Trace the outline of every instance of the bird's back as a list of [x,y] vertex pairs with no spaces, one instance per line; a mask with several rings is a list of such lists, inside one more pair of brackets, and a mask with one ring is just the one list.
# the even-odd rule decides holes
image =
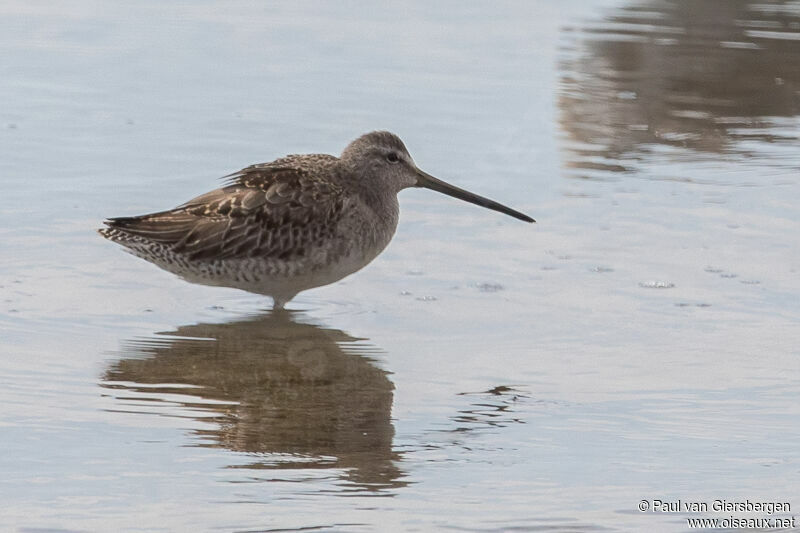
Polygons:
[[108,228],[101,230],[104,236],[123,245],[151,243],[168,247],[174,253],[181,254],[194,261],[264,257],[287,259],[302,255],[303,244],[310,245],[320,238],[324,238],[342,214],[344,203],[343,191],[333,178],[336,158],[327,155],[328,160],[314,159],[320,163],[314,169],[290,158],[246,168],[228,177],[225,186],[197,197],[173,209],[139,216],[112,218],[106,222]]

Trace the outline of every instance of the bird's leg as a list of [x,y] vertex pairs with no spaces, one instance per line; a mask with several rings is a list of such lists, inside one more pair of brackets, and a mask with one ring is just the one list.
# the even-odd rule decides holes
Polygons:
[[296,291],[295,293],[285,294],[287,293],[281,294],[276,294],[272,295],[273,301],[273,310],[283,310],[286,303],[287,303],[297,295]]

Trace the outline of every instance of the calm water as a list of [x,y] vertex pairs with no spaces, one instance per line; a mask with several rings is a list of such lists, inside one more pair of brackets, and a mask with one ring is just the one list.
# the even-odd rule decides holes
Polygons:
[[[800,99],[800,8],[796,3],[737,1],[407,3],[390,7],[366,3],[193,3],[9,2],[0,5],[0,378],[0,530],[18,532],[192,531],[686,531],[688,517],[767,517],[766,513],[641,513],[639,501],[788,501],[800,516]],[[402,192],[402,220],[393,244],[374,264],[343,282],[299,295],[287,313],[272,315],[264,298],[231,290],[192,286],[124,253],[93,233],[103,217],[166,209],[215,186],[217,176],[291,152],[338,152],[355,136],[378,127],[398,132],[422,169],[530,213],[539,221],[535,227],[425,191]]]

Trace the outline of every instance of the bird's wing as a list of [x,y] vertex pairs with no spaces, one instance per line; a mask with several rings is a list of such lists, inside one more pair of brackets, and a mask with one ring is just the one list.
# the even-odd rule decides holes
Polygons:
[[228,185],[202,195],[172,210],[140,216],[109,219],[105,224],[131,235],[172,247],[173,251],[197,260],[261,257],[272,257],[285,260],[302,255],[309,246],[323,242],[331,236],[346,207],[345,196],[341,187],[305,169],[281,165],[279,160],[272,164],[257,165],[246,168],[228,177]]

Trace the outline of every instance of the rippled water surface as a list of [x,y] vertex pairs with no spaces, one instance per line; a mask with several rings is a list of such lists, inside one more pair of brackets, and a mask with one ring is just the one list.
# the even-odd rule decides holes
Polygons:
[[[800,514],[800,81],[800,3],[723,0],[437,3],[194,3],[10,2],[0,5],[0,400],[0,530],[17,532],[194,531],[686,531],[690,517],[790,517]],[[93,232],[104,217],[167,209],[215,186],[217,176],[291,152],[339,152],[350,139],[378,127],[398,132],[423,170],[529,213],[539,221],[533,226],[423,190],[401,192],[402,220],[393,243],[372,265],[342,282],[299,295],[286,313],[272,314],[267,299],[233,290],[192,286],[118,250]],[[790,513],[639,512],[639,503],[656,501],[790,501]]]

